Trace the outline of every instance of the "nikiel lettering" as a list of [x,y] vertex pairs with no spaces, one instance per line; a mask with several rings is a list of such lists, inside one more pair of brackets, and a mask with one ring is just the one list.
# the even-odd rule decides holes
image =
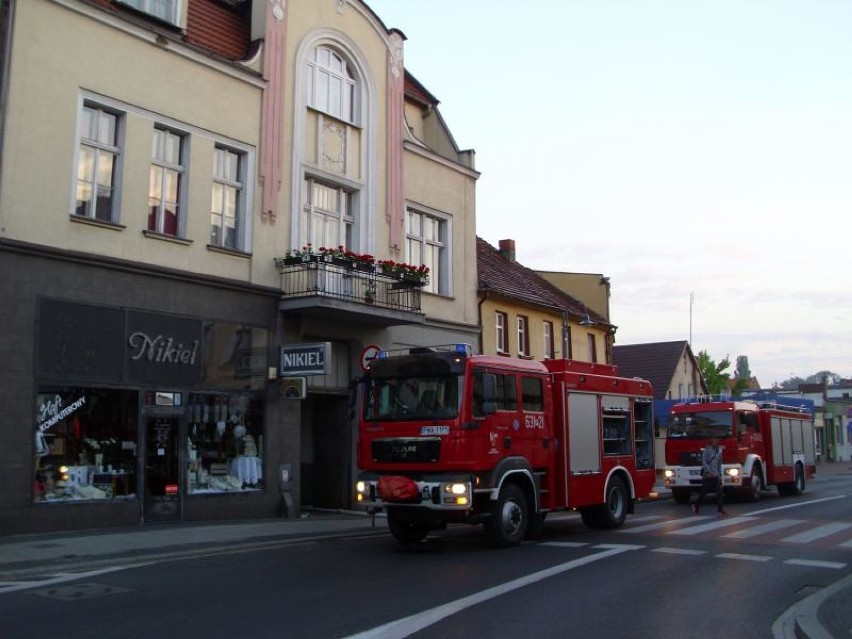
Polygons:
[[323,358],[322,353],[316,352],[306,352],[302,353],[285,353],[283,356],[283,363],[285,367],[312,367],[323,366]]
[[144,358],[151,362],[166,364],[192,365],[196,362],[199,340],[194,340],[191,346],[185,346],[182,342],[175,343],[174,338],[161,335],[152,337],[140,331],[132,334],[128,339],[129,346],[136,351],[129,356],[133,362]]

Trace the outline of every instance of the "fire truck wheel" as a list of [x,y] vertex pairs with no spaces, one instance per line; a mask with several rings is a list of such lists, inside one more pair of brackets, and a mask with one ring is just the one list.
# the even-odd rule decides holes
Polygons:
[[526,535],[529,521],[529,513],[525,496],[522,490],[515,484],[509,483],[504,485],[492,507],[491,517],[486,521],[486,529],[492,543],[495,547],[506,547],[520,544]]
[[748,501],[753,502],[759,500],[761,496],[761,492],[763,488],[763,481],[762,474],[759,468],[756,468],[752,470],[750,481],[750,485],[747,490],[746,497]]
[[676,503],[681,504],[685,504],[689,502],[691,494],[691,491],[687,489],[672,489],[672,496]]
[[398,541],[404,544],[408,544],[420,542],[428,535],[429,527],[424,524],[409,522],[401,520],[395,510],[389,509],[387,516],[388,526],[391,533]]
[[789,483],[780,483],[777,485],[778,491],[780,496],[799,496],[805,489],[805,479],[803,469],[801,465],[797,463],[794,473],[794,481]]
[[628,493],[625,485],[622,479],[614,477],[607,486],[606,495],[606,503],[599,506],[598,514],[597,518],[602,529],[615,529],[621,527],[625,520],[628,507]]
[[798,495],[802,494],[805,490],[805,477],[803,469],[801,464],[797,464],[795,471],[795,477],[793,487],[793,495]]

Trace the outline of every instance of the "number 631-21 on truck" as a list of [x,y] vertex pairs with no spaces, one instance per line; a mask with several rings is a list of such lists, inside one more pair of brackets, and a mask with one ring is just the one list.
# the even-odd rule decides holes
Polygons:
[[386,511],[390,533],[402,543],[419,542],[433,530],[455,523],[481,524],[494,546],[512,546],[539,534],[547,513],[578,509],[587,527],[605,529],[620,527],[638,499],[649,497],[655,482],[651,386],[646,380],[619,377],[615,366],[569,360],[536,361],[473,354],[468,344],[443,347],[416,348],[402,354],[381,353],[370,364],[361,380],[357,453],[359,473],[356,489],[356,502],[371,512]]

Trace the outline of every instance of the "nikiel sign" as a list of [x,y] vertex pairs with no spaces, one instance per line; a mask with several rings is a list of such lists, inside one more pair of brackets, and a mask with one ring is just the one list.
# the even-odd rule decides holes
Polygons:
[[327,367],[331,359],[331,343],[326,341],[321,343],[301,344],[289,346],[282,346],[280,349],[279,376],[293,376],[324,375],[328,373]]

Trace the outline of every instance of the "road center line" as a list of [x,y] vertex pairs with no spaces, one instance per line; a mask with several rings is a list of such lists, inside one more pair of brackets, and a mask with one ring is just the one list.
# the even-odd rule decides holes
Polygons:
[[580,558],[539,571],[528,575],[416,614],[349,636],[343,639],[403,639],[463,610],[505,594],[582,566],[626,552],[644,548],[644,546],[626,545],[602,545],[595,548],[604,548],[602,552]]

